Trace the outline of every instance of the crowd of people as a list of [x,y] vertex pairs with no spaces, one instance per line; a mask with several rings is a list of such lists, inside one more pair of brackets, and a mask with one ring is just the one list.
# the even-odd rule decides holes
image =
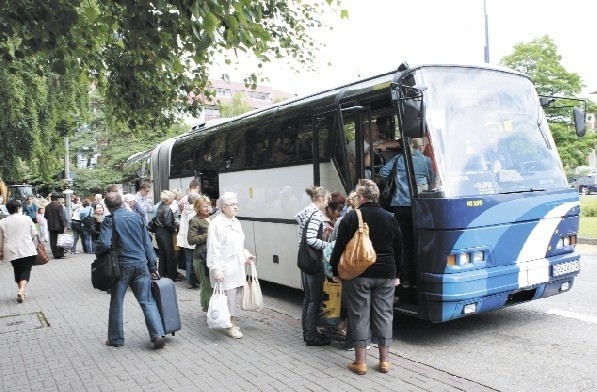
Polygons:
[[[185,196],[178,190],[163,190],[160,195],[160,202],[154,206],[150,199],[151,184],[141,183],[136,194],[121,195],[115,186],[110,186],[103,197],[97,194],[94,200],[73,196],[69,217],[58,193],[51,193],[49,203],[40,207],[28,200],[22,205],[16,201],[8,201],[7,206],[10,216],[0,222],[0,259],[12,262],[17,288],[17,302],[23,302],[36,253],[34,238],[49,242],[54,259],[64,258],[67,249],[76,254],[79,239],[83,252],[100,254],[111,247],[113,234],[118,233],[118,249],[121,277],[111,288],[107,345],[120,347],[124,344],[123,303],[127,288],[131,288],[144,313],[149,337],[155,348],[165,347],[164,331],[157,306],[150,289],[150,279],[161,276],[180,281],[176,248],[182,252],[187,288],[200,287],[199,303],[203,312],[207,312],[212,291],[216,283],[221,283],[228,302],[231,326],[222,332],[236,340],[243,337],[236,315],[239,290],[246,282],[245,268],[257,260],[245,247],[245,236],[237,216],[239,209],[237,194],[229,192],[222,193],[215,206],[210,198],[200,193],[201,183],[193,179]],[[309,346],[322,346],[330,344],[331,340],[319,323],[326,279],[342,284],[342,303],[340,321],[336,327],[347,349],[355,352],[355,359],[347,367],[358,375],[367,373],[366,349],[375,344],[379,352],[379,372],[388,372],[390,368],[388,355],[392,337],[394,291],[400,280],[403,256],[401,226],[394,216],[379,204],[379,187],[370,179],[361,179],[352,193],[345,197],[339,192],[331,192],[319,186],[310,186],[305,190],[311,202],[296,215],[300,239],[304,230],[307,245],[321,253],[322,268],[315,274],[300,272],[304,295],[301,321],[304,341]],[[343,252],[359,225],[356,209],[360,211],[363,220],[369,227],[369,233],[377,258],[375,263],[354,279],[344,280],[339,279],[338,267]],[[57,237],[71,230],[74,242],[68,249],[58,246]],[[148,227],[153,226],[157,255]]]

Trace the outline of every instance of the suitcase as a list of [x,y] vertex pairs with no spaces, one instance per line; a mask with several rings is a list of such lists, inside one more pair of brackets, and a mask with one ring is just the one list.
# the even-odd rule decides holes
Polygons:
[[173,337],[176,331],[178,331],[182,328],[180,316],[178,307],[176,289],[174,283],[171,279],[162,277],[158,280],[151,280],[151,290],[156,302],[160,315],[165,334],[172,334]]

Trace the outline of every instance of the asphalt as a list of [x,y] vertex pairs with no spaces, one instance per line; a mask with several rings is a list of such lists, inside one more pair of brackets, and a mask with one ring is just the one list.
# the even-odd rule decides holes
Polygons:
[[374,349],[368,351],[369,372],[363,376],[355,375],[346,368],[355,353],[340,350],[338,345],[308,348],[303,342],[299,319],[268,306],[260,313],[239,311],[239,325],[244,335],[243,339],[235,340],[216,330],[210,330],[200,309],[198,290],[188,290],[184,282],[176,283],[183,329],[166,339],[166,347],[155,351],[148,338],[141,310],[130,290],[125,299],[125,346],[116,348],[105,346],[110,295],[92,288],[90,280],[90,266],[94,256],[84,254],[67,255],[65,259],[51,260],[47,265],[34,267],[28,289],[28,297],[21,305],[16,302],[16,287],[10,263],[0,262],[0,391],[248,391],[252,390],[277,391],[496,391],[488,387],[401,356],[397,345],[390,349],[391,370],[387,375],[376,371],[377,355]]

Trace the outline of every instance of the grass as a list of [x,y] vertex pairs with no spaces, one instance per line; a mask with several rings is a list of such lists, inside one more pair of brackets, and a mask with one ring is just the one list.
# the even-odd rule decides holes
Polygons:
[[585,196],[581,196],[580,200],[581,208],[581,213],[579,233],[579,237],[590,238],[597,238],[597,198]]

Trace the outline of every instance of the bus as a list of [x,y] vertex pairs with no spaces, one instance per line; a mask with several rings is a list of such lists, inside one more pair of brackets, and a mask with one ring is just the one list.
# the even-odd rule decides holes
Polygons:
[[[569,186],[543,111],[555,98],[539,97],[529,77],[506,68],[488,66],[438,65],[409,66],[404,62],[396,70],[257,110],[216,124],[198,126],[143,153],[144,175],[152,182],[155,202],[163,189],[185,189],[193,178],[201,180],[203,192],[214,200],[225,191],[237,192],[240,206],[239,217],[245,234],[247,249],[259,258],[260,279],[301,289],[300,272],[296,265],[298,245],[298,226],[293,216],[310,202],[304,188],[313,184],[346,194],[353,190],[359,178],[371,178],[379,182],[379,169],[395,155],[404,153],[412,212],[413,248],[412,267],[416,272],[415,295],[397,299],[394,311],[434,322],[443,322],[569,291],[580,270],[580,253],[575,249],[579,224],[579,193]],[[426,143],[424,153],[432,159],[436,180],[425,189],[418,188],[412,169],[412,153],[407,140],[421,137]],[[367,129],[377,120],[384,121],[383,139],[400,141],[401,148],[373,152],[366,167],[364,144],[375,145]],[[509,161],[497,170],[483,160],[484,153],[495,142]],[[585,124],[583,111],[575,106],[572,111],[577,134],[583,136]],[[124,166],[130,175],[129,165],[139,167],[139,155]],[[354,139],[354,155],[346,146]]]

